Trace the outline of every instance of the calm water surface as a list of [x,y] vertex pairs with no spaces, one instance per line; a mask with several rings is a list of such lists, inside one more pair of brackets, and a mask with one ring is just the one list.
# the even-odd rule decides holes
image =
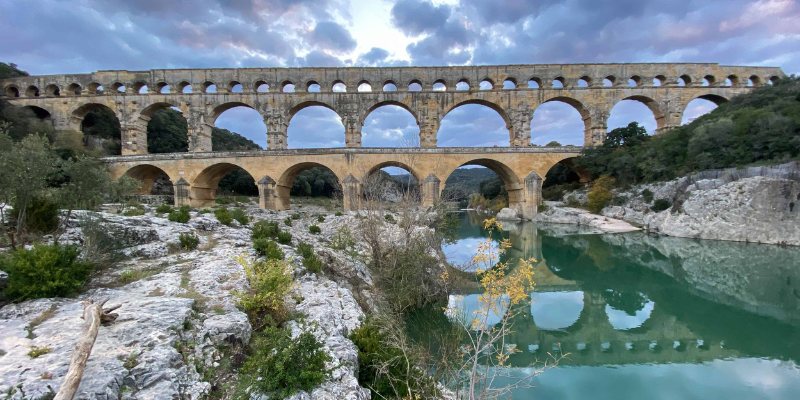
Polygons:
[[[547,358],[547,353],[560,350],[568,355],[558,367],[547,370],[535,380],[535,387],[515,391],[514,399],[800,399],[800,249],[775,246],[648,236],[644,234],[586,234],[571,226],[522,223],[504,226],[514,245],[509,257],[534,257],[540,261],[536,267],[536,289],[531,295],[531,305],[514,319],[514,332],[510,340],[521,352],[512,357],[513,374],[524,375],[530,366]],[[465,264],[485,234],[481,228],[482,217],[464,213],[456,242],[443,248],[452,264]],[[477,289],[466,287],[450,295],[449,306],[467,312],[477,306]]]

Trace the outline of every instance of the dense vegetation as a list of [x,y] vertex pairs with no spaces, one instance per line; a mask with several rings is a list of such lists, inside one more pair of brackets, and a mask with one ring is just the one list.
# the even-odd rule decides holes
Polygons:
[[748,94],[735,97],[711,112],[686,125],[678,127],[658,136],[648,136],[643,128],[635,123],[610,131],[603,146],[585,150],[584,156],[576,161],[577,165],[586,169],[595,177],[609,175],[615,178],[618,184],[631,184],[672,179],[696,171],[757,164],[778,163],[800,159],[800,78],[790,77],[778,81],[772,86],[761,87]]
[[28,73],[17,68],[17,65],[13,63],[6,63],[0,62],[0,79],[12,78],[17,77],[24,76],[28,76]]
[[329,169],[322,167],[312,167],[301,172],[297,175],[291,190],[291,195],[300,196],[321,196],[332,197],[341,192],[337,177]]

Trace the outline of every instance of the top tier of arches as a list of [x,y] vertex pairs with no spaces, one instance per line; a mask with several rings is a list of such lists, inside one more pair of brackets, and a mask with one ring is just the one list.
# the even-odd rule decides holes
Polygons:
[[557,65],[528,65],[441,67],[332,68],[273,68],[119,71],[102,71],[90,74],[31,76],[2,80],[2,94],[6,97],[43,97],[117,95],[153,95],[206,93],[211,94],[244,93],[296,93],[311,92],[336,93],[411,92],[488,91],[554,89],[558,90],[620,88],[689,87],[756,87],[771,83],[785,75],[779,68],[769,67],[723,66],[716,64],[571,64]]

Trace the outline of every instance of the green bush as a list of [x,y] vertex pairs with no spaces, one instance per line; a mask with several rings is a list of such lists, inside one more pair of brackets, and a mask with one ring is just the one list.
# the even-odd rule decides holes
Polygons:
[[289,217],[288,217],[284,220],[284,224],[287,226],[291,227],[292,225],[292,219]]
[[190,219],[190,215],[189,213],[190,207],[184,205],[177,209],[169,213],[168,218],[171,222],[187,223]]
[[76,246],[42,245],[37,245],[30,249],[19,249],[0,256],[0,269],[8,273],[7,286],[4,291],[4,295],[8,300],[17,301],[36,298],[59,297],[77,294],[87,281],[93,269],[93,265],[78,259],[79,251]]
[[240,208],[235,208],[230,211],[231,218],[239,222],[242,226],[247,225],[249,222],[249,218],[246,214],[244,210]]
[[280,328],[268,327],[263,332],[256,334],[251,344],[252,352],[243,366],[243,370],[248,377],[251,385],[273,398],[284,398],[301,391],[309,391],[324,382],[330,372],[326,368],[326,363],[330,361],[330,356],[323,350],[322,345],[313,334],[306,332],[301,334],[296,338],[292,338],[289,328]]
[[340,211],[336,211],[334,215],[338,217],[339,216],[343,216],[343,213]]
[[646,203],[651,203],[653,200],[653,193],[652,191],[648,189],[644,189],[643,191],[642,189],[641,195],[643,199]]
[[261,238],[276,238],[280,230],[277,222],[275,222],[264,220],[256,222],[253,226],[251,237],[254,239]]
[[385,221],[392,224],[395,224],[396,222],[395,218],[390,214],[385,214],[384,217]]
[[317,216],[317,220],[319,223],[323,223],[325,221],[325,217],[323,215],[319,215]]
[[428,396],[418,396],[423,393],[436,394],[435,383],[419,368],[408,368],[407,361],[417,364],[413,354],[402,350],[392,343],[372,318],[368,318],[358,329],[351,332],[350,339],[357,346],[359,367],[357,379],[360,385],[369,389],[373,398],[424,398]]
[[298,244],[297,249],[298,254],[302,257],[304,267],[309,271],[313,273],[320,273],[322,270],[322,263],[319,259],[314,251],[312,246],[306,243],[302,242]]
[[267,238],[258,238],[253,240],[253,247],[256,252],[259,256],[264,256],[268,259],[283,260],[285,256],[283,252],[280,248],[276,242]]
[[593,183],[592,187],[587,196],[588,200],[587,206],[588,210],[594,213],[598,213],[609,204],[612,199],[613,195],[611,191],[615,181],[611,176],[602,176]]
[[651,210],[658,212],[665,210],[671,207],[671,203],[669,200],[665,199],[657,199],[655,201],[651,207]]
[[228,209],[224,207],[215,209],[214,214],[217,220],[222,224],[228,226],[232,224],[233,219]]
[[309,232],[313,234],[317,234],[321,233],[321,229],[319,226],[315,225],[311,225],[310,227],[309,225]]
[[155,209],[156,213],[161,214],[168,214],[172,212],[173,208],[168,204],[161,204]]
[[287,244],[287,245],[291,243],[292,237],[291,233],[290,233],[286,231],[280,231],[277,235],[277,241],[282,244]]
[[124,216],[140,216],[145,214],[145,212],[144,208],[140,205],[134,205],[136,206],[131,206],[127,207],[123,213]]
[[548,205],[543,203],[538,205],[538,212],[546,212],[549,208],[549,206]]
[[294,220],[298,220],[302,217],[300,213],[294,213],[289,217]]
[[[33,198],[29,203],[26,208],[24,225],[27,231],[37,233],[49,233],[54,231],[58,228],[59,222],[59,209],[56,203],[45,198]],[[19,207],[14,206],[11,212],[11,216],[15,221],[19,216]]]
[[182,249],[187,250],[193,250],[197,248],[199,244],[199,238],[195,235],[191,233],[180,233],[179,238],[180,245]]
[[314,254],[313,247],[310,245],[304,242],[300,242],[297,246],[296,248],[298,253],[299,254],[304,258],[310,257]]
[[239,261],[245,271],[249,284],[249,290],[239,294],[238,305],[248,316],[255,331],[271,324],[278,325],[287,320],[288,312],[283,300],[292,288],[292,277],[288,264],[282,260],[258,260],[254,262],[250,262],[240,257]]
[[331,239],[331,248],[338,250],[344,250],[355,247],[356,243],[351,231],[347,226],[341,226],[334,234]]

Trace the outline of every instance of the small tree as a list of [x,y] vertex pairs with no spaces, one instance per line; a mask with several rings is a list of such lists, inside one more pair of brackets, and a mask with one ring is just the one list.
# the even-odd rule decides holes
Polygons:
[[609,204],[613,196],[611,190],[615,183],[615,179],[607,174],[599,178],[593,183],[592,187],[587,196],[588,200],[587,208],[594,213],[599,213],[603,208]]

